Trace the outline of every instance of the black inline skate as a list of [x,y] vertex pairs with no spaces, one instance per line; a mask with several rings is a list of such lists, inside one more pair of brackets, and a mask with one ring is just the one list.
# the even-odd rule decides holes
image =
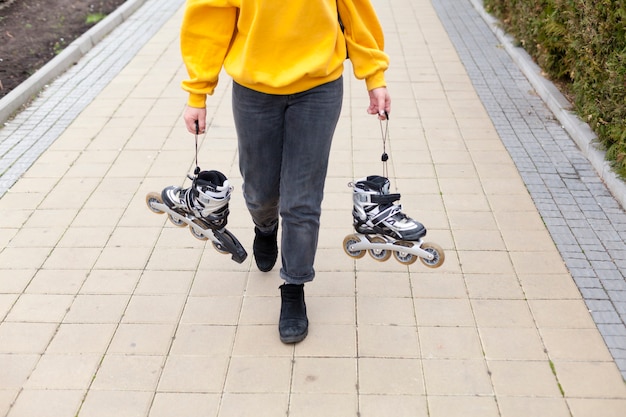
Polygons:
[[146,203],[153,212],[161,214],[166,212],[170,221],[175,225],[181,227],[189,226],[192,235],[201,240],[211,240],[214,247],[218,252],[226,254],[230,253],[234,261],[241,263],[246,259],[247,253],[236,237],[226,229],[227,219],[229,213],[228,204],[233,187],[229,183],[226,177],[220,171],[201,171],[197,167],[195,177],[188,176],[192,181],[191,187],[184,189],[180,187],[172,186],[166,187],[160,194],[153,192],[147,194]]

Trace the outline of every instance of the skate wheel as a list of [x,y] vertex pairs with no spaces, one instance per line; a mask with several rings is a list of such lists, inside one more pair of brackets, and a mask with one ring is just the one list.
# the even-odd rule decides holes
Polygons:
[[[416,262],[417,256],[407,252],[398,251],[394,251],[393,255],[397,261],[404,265],[410,265]],[[398,246],[401,246],[409,248],[413,247],[414,244],[412,242],[404,241],[398,241],[394,243]]]
[[183,227],[187,226],[187,223],[174,217],[173,215],[169,214],[168,213],[168,218],[171,223],[178,227]]
[[[387,261],[391,256],[391,251],[384,249],[369,249],[368,251],[371,257],[375,260],[381,262]],[[378,236],[375,236],[370,239],[370,242],[375,243],[388,243],[384,239]]]
[[193,236],[197,239],[203,241],[208,240],[208,238],[203,234],[199,232],[193,227],[190,224],[189,229],[190,231]]
[[154,204],[163,204],[162,198],[161,197],[158,193],[154,192],[151,192],[146,195],[146,199],[145,200],[147,205],[149,209],[155,213],[160,214],[164,212],[154,206],[156,205]]
[[429,260],[424,258],[420,258],[420,260],[426,267],[433,268],[438,268],[444,263],[445,259],[445,254],[442,248],[438,245],[434,243],[423,243],[421,247],[423,250],[433,255],[433,259]]
[[351,246],[361,241],[360,238],[355,235],[349,235],[344,238],[343,245],[344,250],[347,255],[353,258],[358,259],[362,258],[365,254],[365,251],[361,250],[354,251],[349,249]]
[[214,249],[221,254],[229,254],[230,252],[225,249],[222,245],[216,242],[212,242]]

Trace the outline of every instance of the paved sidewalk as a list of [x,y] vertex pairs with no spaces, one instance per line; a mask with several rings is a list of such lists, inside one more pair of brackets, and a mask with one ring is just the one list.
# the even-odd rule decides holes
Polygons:
[[[72,79],[86,78],[101,69],[99,91],[86,86],[73,88],[85,108],[65,113],[67,125],[47,125],[37,102],[9,125],[14,135],[32,127],[27,136],[43,148],[0,200],[0,417],[272,416],[518,417],[614,417],[626,415],[626,387],[616,360],[625,338],[604,338],[595,321],[603,317],[584,303],[589,294],[579,273],[602,270],[606,263],[593,259],[576,269],[568,255],[574,248],[554,236],[554,224],[528,180],[535,177],[510,149],[528,149],[510,142],[531,108],[542,115],[534,133],[547,129],[542,105],[523,95],[518,116],[503,112],[510,129],[492,112],[503,103],[485,98],[495,87],[477,85],[481,67],[470,65],[461,43],[478,37],[471,25],[482,31],[469,3],[454,12],[454,1],[373,0],[383,24],[393,65],[387,76],[394,103],[388,148],[392,184],[402,195],[403,211],[423,222],[429,229],[427,240],[444,246],[447,261],[440,269],[429,269],[418,262],[406,268],[392,259],[381,264],[367,256],[356,261],[344,254],[340,244],[351,231],[351,179],[380,172],[381,137],[378,122],[365,114],[367,99],[364,84],[345,74],[346,99],[334,143],[324,206],[316,280],[306,287],[311,328],[307,340],[294,346],[279,343],[276,326],[280,304],[278,271],[259,273],[250,257],[240,266],[146,208],[145,193],[186,182],[185,176],[194,166],[193,140],[180,122],[185,96],[178,86],[185,73],[180,63],[177,35],[182,1],[148,0],[135,21],[126,22],[106,39],[119,66],[106,60],[73,73]],[[240,191],[234,128],[230,111],[230,83],[226,75],[209,103],[209,130],[201,142],[199,165],[223,171]],[[252,225],[239,192],[234,193],[228,227],[251,253]],[[138,50],[129,50],[128,33],[142,33],[142,17],[157,9],[163,18]],[[54,83],[42,99],[62,101],[68,94]],[[585,167],[583,184],[595,184],[592,172]],[[605,208],[610,198],[591,186]],[[610,208],[618,227],[624,211]],[[512,75],[522,92],[531,89],[516,75]],[[602,285],[619,277],[607,278],[604,272],[596,277]],[[623,304],[610,302],[618,317]],[[468,26],[461,33],[457,13]],[[98,47],[85,60],[98,59]],[[577,241],[586,257],[589,249]]]

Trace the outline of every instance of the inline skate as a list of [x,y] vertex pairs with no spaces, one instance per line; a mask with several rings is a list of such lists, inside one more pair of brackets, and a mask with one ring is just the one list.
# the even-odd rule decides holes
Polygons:
[[392,253],[397,261],[405,265],[413,264],[419,258],[424,265],[431,268],[436,268],[442,265],[445,259],[445,253],[439,245],[432,243],[424,243],[423,239],[427,232],[426,228],[420,223],[405,215],[400,204],[395,204],[400,198],[400,193],[389,193],[390,183],[386,177],[373,175],[358,180],[349,184],[353,189],[353,225],[356,233],[346,236],[343,243],[344,250],[348,256],[358,259],[364,256],[367,251],[373,259],[381,262],[386,261],[390,258]]
[[201,240],[210,240],[217,251],[224,254],[230,253],[234,261],[241,263],[246,259],[247,253],[236,237],[226,229],[227,219],[229,212],[228,205],[233,187],[229,183],[226,177],[220,171],[201,171],[196,167],[195,176],[188,176],[192,181],[191,187],[185,189],[174,186],[168,186],[160,193],[152,192],[147,194],[146,203],[153,212],[160,214],[167,213],[170,221],[175,225],[181,227],[189,226],[192,235]]

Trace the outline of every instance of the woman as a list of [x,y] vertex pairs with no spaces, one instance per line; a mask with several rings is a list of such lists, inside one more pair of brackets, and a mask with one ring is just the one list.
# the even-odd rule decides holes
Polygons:
[[370,99],[367,111],[383,120],[391,108],[384,75],[390,59],[383,51],[384,40],[379,21],[369,0],[188,0],[181,29],[181,52],[190,77],[181,85],[189,94],[184,120],[188,130],[193,133],[206,130],[205,100],[214,92],[222,66],[233,79],[232,105],[239,146],[239,164],[243,180],[243,195],[255,226],[253,251],[257,267],[264,272],[273,268],[278,256],[278,225],[281,218],[281,277],[285,282],[281,287],[280,339],[285,343],[295,343],[304,339],[309,331],[303,286],[314,279],[315,272],[313,266],[317,246],[322,199],[332,138],[340,114],[343,94],[343,65],[347,55],[351,59],[356,78],[365,80]]

